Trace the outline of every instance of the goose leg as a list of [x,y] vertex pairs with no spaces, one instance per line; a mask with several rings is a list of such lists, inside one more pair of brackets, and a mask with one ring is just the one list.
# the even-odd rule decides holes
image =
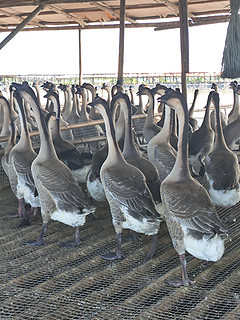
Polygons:
[[23,217],[23,213],[25,210],[24,198],[22,198],[18,200],[18,213],[16,214],[10,214],[11,217],[16,218],[21,218]]
[[24,243],[24,245],[28,245],[37,246],[43,245],[45,244],[43,240],[45,234],[47,229],[47,223],[43,223],[41,232],[39,238],[35,241],[29,241]]
[[79,235],[79,227],[76,227],[75,232],[75,240],[72,242],[66,242],[60,243],[60,246],[63,247],[71,247],[78,246],[81,242]]
[[19,207],[18,212],[20,219],[20,223],[15,227],[17,228],[26,226],[30,225],[30,223],[27,213],[25,209],[25,205],[24,200],[22,197],[20,200],[19,198]]
[[168,284],[174,287],[185,286],[187,286],[195,283],[195,281],[191,281],[188,277],[186,267],[186,261],[185,252],[184,254],[180,254],[179,257],[181,263],[182,269],[182,279],[178,278],[169,280],[167,282]]
[[157,234],[153,235],[152,239],[152,243],[149,251],[146,257],[146,259],[150,259],[153,258],[154,254],[155,256],[157,246],[158,238]]
[[104,259],[112,261],[113,260],[121,259],[122,257],[122,251],[121,247],[122,237],[121,233],[118,233],[117,236],[117,248],[115,253],[109,253],[103,256],[100,256]]

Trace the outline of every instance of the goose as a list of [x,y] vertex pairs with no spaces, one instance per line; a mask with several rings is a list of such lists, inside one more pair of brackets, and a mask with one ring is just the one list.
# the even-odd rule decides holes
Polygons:
[[228,117],[228,124],[229,124],[235,120],[237,119],[240,114],[239,97],[239,95],[237,93],[238,88],[238,84],[237,81],[234,81],[230,83],[230,87],[233,91],[233,98],[234,102],[233,103],[233,107],[231,111],[229,112]]
[[144,139],[146,140],[147,144],[161,129],[158,125],[155,124],[154,117],[154,97],[153,93],[150,88],[149,88],[145,86],[139,86],[139,89],[138,94],[141,95],[147,95],[149,100],[148,111],[145,123],[143,129],[143,133]]
[[[157,95],[162,96],[164,94],[167,88],[166,86],[161,84],[157,83],[154,88],[151,89],[153,94],[154,94],[155,97]],[[162,128],[163,127],[164,119],[164,106],[160,101],[160,104],[158,108],[161,113],[162,111],[162,116],[160,120],[157,123],[158,126]]]
[[[14,91],[15,104],[17,105],[20,120],[21,132],[19,141],[12,148],[9,154],[9,160],[11,163],[11,165],[17,176],[17,191],[21,196],[17,196],[21,203],[20,204],[23,208],[23,198],[25,203],[29,203],[31,206],[35,216],[40,206],[39,198],[36,189],[32,174],[31,167],[33,161],[37,155],[32,146],[31,140],[30,138],[26,120],[26,116],[24,108],[22,99],[18,93],[19,92]],[[23,209],[23,215],[22,220],[19,226],[29,224],[29,221],[25,211]]]
[[212,150],[214,142],[214,132],[211,127],[210,122],[209,113],[210,115],[210,109],[211,99],[214,92],[215,91],[211,91],[208,96],[206,108],[204,118],[200,128],[197,130],[193,131],[189,141],[189,163],[191,168],[193,172],[194,175],[195,173],[194,167],[199,165],[200,163],[201,167],[200,170],[200,174],[203,175],[204,171],[204,165],[203,160],[206,156]]
[[[105,201],[106,197],[104,189],[101,180],[100,176],[100,172],[102,165],[106,159],[108,154],[108,144],[106,140],[106,143],[98,150],[94,154],[92,160],[91,166],[89,172],[87,176],[87,181],[86,183],[88,191],[91,197],[98,202]],[[124,140],[125,129],[124,116],[122,111],[115,123],[115,133],[116,139],[121,150],[123,150]],[[116,108],[113,108],[112,113],[113,111],[112,117],[115,122],[115,114]]]
[[[82,104],[81,108],[79,124],[80,123],[90,122],[94,120],[92,120],[87,112],[87,90],[83,87],[79,87],[76,92],[76,95],[81,95],[82,97]],[[82,135],[85,137],[97,136],[104,135],[104,133],[102,129],[99,125],[95,125],[90,127],[81,129]]]
[[192,104],[190,109],[189,110],[189,124],[191,125],[193,132],[199,129],[198,121],[193,117],[195,105],[196,105],[196,100],[199,93],[199,89],[195,89],[194,94],[194,96]]
[[[154,201],[151,193],[146,183],[146,179],[143,173],[136,167],[127,163],[122,155],[116,140],[114,127],[108,103],[100,97],[96,97],[94,101],[91,103],[101,114],[105,123],[108,146],[108,155],[100,170],[101,179],[110,208],[113,224],[117,237],[117,247],[116,252],[107,254],[104,258],[111,260],[117,259],[121,259],[122,255],[121,246],[121,236],[123,228],[132,230],[136,232],[143,233],[149,235],[153,235],[158,233],[161,218],[155,207]],[[112,107],[115,105],[116,97],[114,96],[111,103]]]
[[124,116],[125,124],[125,129],[124,146],[122,154],[125,159],[129,164],[133,165],[143,172],[145,176],[147,184],[153,196],[154,202],[160,203],[160,180],[158,172],[154,164],[153,164],[147,159],[142,156],[134,140],[133,134],[132,123],[131,104],[129,103],[129,99],[125,93],[118,92],[115,99],[116,103],[120,103],[120,107],[123,112]]
[[171,116],[171,111],[169,107],[165,105],[165,118],[162,130],[154,137],[150,140],[147,146],[148,159],[154,164],[157,169],[159,173],[160,181],[160,185],[163,181],[173,169],[176,159],[176,150],[171,146],[170,142],[171,122],[170,124]]
[[[66,140],[62,137],[62,133],[60,131],[60,105],[59,96],[56,92],[52,91],[48,91],[48,93],[44,97],[51,100],[53,104],[53,108],[56,115],[56,119],[52,119],[52,138],[53,142],[58,158],[62,161],[69,167],[73,174],[77,182],[81,183],[85,183],[87,174],[91,166],[85,163],[87,157],[80,153],[74,144]],[[93,155],[89,154],[88,158],[91,158]]]
[[[216,120],[215,111],[215,107],[212,112],[210,114],[210,120],[211,126],[215,133],[216,129],[216,125],[215,118]],[[226,125],[227,127],[228,122],[228,118],[226,114],[224,114],[221,110],[220,113],[222,127],[223,129]],[[212,84],[211,89],[215,91],[216,92],[218,92],[218,89],[217,84],[213,83]]]
[[240,114],[239,117],[229,124],[223,128],[223,134],[225,139],[226,145],[227,145],[229,149],[231,149],[233,148],[235,143],[240,139]]
[[46,232],[49,219],[56,220],[76,228],[74,241],[68,244],[62,244],[65,246],[75,246],[80,243],[79,234],[79,227],[85,224],[86,219],[86,215],[95,212],[95,208],[90,201],[84,194],[78,184],[77,184],[71,171],[63,162],[58,159],[53,144],[52,139],[47,127],[37,99],[31,87],[26,84],[20,85],[15,83],[14,85],[21,96],[30,104],[33,109],[39,130],[41,142],[39,152],[32,164],[31,168],[34,180],[39,196],[41,208],[41,212],[43,223],[40,237],[35,241],[25,242],[29,245],[43,245],[44,243],[43,239]]
[[67,120],[68,123],[70,124],[74,124],[79,123],[80,119],[80,115],[79,117],[77,102],[75,93],[76,91],[77,90],[75,85],[72,85],[71,89],[72,95],[72,109],[70,114]]
[[[8,138],[10,134],[9,127],[11,120],[11,109],[10,105],[8,101],[4,96],[0,95],[0,104],[3,108],[3,122],[2,129],[0,135],[0,137],[7,138]],[[3,148],[1,149],[5,149],[6,145],[7,145],[7,141],[3,142],[1,142],[0,145]]]
[[[93,101],[97,93],[97,91],[92,84],[88,83],[83,83],[82,87],[90,91],[91,93],[91,97],[92,95],[91,101]],[[89,113],[89,118],[93,120],[98,120],[102,119],[101,113],[100,115],[95,108],[91,107]]]
[[175,109],[179,122],[179,136],[178,151],[175,164],[171,172],[161,184],[160,191],[163,203],[164,215],[171,239],[174,247],[179,256],[182,269],[182,278],[168,280],[169,285],[177,287],[182,285],[185,286],[195,283],[188,276],[186,266],[186,251],[199,259],[210,261],[218,261],[222,256],[224,252],[224,238],[228,231],[220,220],[208,194],[203,186],[191,176],[188,163],[188,110],[185,97],[180,93],[170,89],[161,99],[165,103],[171,108]]
[[240,201],[239,178],[240,178],[238,161],[237,157],[227,146],[224,139],[219,112],[219,93],[214,92],[212,97],[216,111],[216,121],[217,127],[215,141],[213,149],[205,158],[205,177],[208,185],[207,188],[212,201],[214,204],[225,207],[232,206]]
[[17,132],[16,124],[13,122],[11,122],[9,127],[10,135],[5,149],[4,154],[1,160],[2,167],[8,178],[11,189],[13,193],[16,197],[18,200],[18,214],[17,216],[22,220],[19,226],[26,224],[26,225],[30,223],[29,222],[28,217],[26,213],[24,200],[23,196],[19,191],[17,187],[18,181],[16,172],[10,160],[9,154],[12,149],[15,145],[16,144]]
[[14,90],[10,84],[9,88],[10,96],[9,100],[10,106],[11,120],[14,122],[19,116],[18,117],[18,112],[15,110],[14,105],[14,97],[13,99]]
[[68,122],[68,119],[71,113],[72,109],[72,102],[71,104],[72,94],[71,89],[69,85],[66,85],[66,87],[64,87],[64,91],[66,91],[66,97],[65,106],[62,112],[62,118],[66,121]]
[[111,94],[111,90],[110,86],[105,83],[104,82],[101,88],[101,89],[106,91],[107,95],[107,99],[106,99],[109,105],[110,105],[111,101],[111,97],[112,99]]

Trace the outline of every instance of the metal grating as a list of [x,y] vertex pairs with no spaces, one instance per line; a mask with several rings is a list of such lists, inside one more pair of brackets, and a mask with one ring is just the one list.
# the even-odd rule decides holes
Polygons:
[[[141,236],[140,242],[125,241],[123,245],[124,259],[116,262],[109,262],[102,259],[100,255],[115,249],[115,236],[107,204],[98,205],[96,219],[89,219],[81,231],[82,245],[78,248],[60,248],[58,241],[68,241],[74,237],[74,229],[54,221],[50,222],[45,241],[46,246],[33,248],[28,246],[24,246],[23,242],[29,239],[35,239],[39,234],[41,223],[40,217],[30,226],[23,229],[14,229],[17,221],[8,215],[17,208],[17,201],[8,187],[0,191],[1,210],[0,223],[0,319],[6,320],[11,319],[59,319],[111,320],[134,319],[142,320],[149,319],[198,319],[211,320],[222,319],[229,320],[240,319],[240,249],[239,245],[240,215],[240,204],[227,209],[217,207],[220,216],[230,228],[230,235],[226,243],[226,251],[223,257],[219,262],[213,263],[200,260],[187,255],[189,276],[196,279],[196,284],[190,287],[174,288],[168,286],[164,280],[181,273],[177,255],[172,246],[165,224],[161,224],[159,245],[156,256],[151,260],[145,260],[151,240],[148,236]],[[130,233],[125,229],[123,236],[127,237]]]

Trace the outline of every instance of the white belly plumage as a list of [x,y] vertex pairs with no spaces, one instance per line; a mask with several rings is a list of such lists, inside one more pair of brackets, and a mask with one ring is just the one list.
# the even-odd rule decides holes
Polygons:
[[208,190],[210,197],[212,201],[215,205],[227,207],[235,205],[236,203],[240,201],[240,193],[239,188],[235,189],[227,190],[217,190],[213,188],[213,182],[205,172],[206,179],[208,180],[209,186],[209,190]]
[[51,219],[54,220],[58,221],[70,226],[75,227],[81,226],[85,224],[86,218],[86,214],[80,214],[76,212],[69,212],[61,210],[55,210],[51,216]]
[[121,206],[121,210],[124,215],[125,220],[123,223],[123,228],[132,230],[136,232],[141,233],[148,235],[153,235],[157,233],[159,229],[160,223],[160,219],[161,218],[150,221],[146,218],[139,220],[133,217],[132,216],[128,211],[128,208],[124,206]]
[[204,238],[200,240],[197,240],[192,237],[188,235],[185,235],[184,239],[184,243],[187,251],[192,255],[199,259],[210,261],[218,261],[222,256],[224,252],[224,241],[219,235],[215,235],[213,238],[209,239]]
[[40,203],[39,198],[38,196],[34,196],[34,195],[27,185],[22,181],[19,179],[18,178],[18,182],[17,189],[18,193],[23,195],[25,201],[31,205],[33,207],[40,207]]

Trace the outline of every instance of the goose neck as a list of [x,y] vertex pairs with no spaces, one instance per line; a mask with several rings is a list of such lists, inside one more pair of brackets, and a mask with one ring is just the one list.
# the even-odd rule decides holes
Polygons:
[[105,123],[106,133],[107,140],[108,146],[108,153],[107,160],[113,162],[124,160],[120,150],[116,139],[114,125],[112,118],[109,112],[108,114],[104,108],[104,112],[101,113]]
[[172,171],[169,176],[174,179],[179,180],[185,180],[190,178],[191,177],[189,169],[188,160],[188,113],[187,106],[182,106],[185,108],[180,108],[176,110],[178,118],[179,124],[179,133],[178,146],[178,150],[175,164]]

